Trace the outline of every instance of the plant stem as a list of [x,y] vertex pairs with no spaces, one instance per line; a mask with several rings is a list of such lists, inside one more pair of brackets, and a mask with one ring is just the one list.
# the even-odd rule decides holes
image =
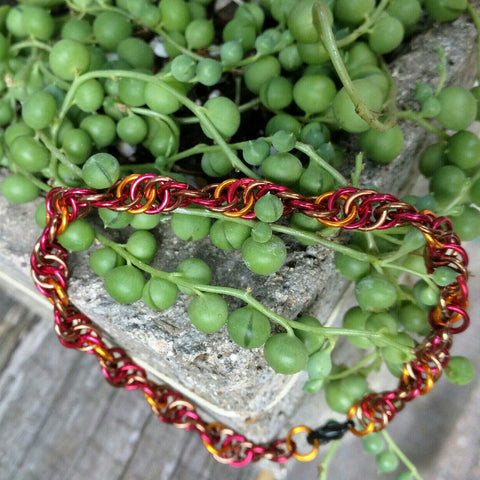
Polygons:
[[133,113],[143,116],[148,116],[153,118],[157,118],[167,123],[170,128],[177,137],[180,134],[178,126],[171,116],[156,112],[147,108],[137,107],[129,107],[129,110]]
[[260,98],[257,97],[243,104],[239,105],[238,104],[238,108],[241,113],[250,109],[260,104]]
[[318,468],[320,473],[319,480],[328,480],[328,470],[335,453],[338,448],[340,444],[340,440],[333,440],[330,445],[327,451],[322,460],[318,465]]
[[70,2],[72,1],[67,0],[66,2],[68,7],[74,11],[81,14],[82,18],[85,14],[94,15],[97,13],[101,13],[105,11],[109,11],[118,13],[131,20],[134,20],[134,17],[126,12],[126,11],[120,8],[109,5],[103,3],[97,6],[87,6],[88,10],[81,10],[75,5]]
[[349,183],[347,179],[331,165],[320,156],[316,152],[311,145],[300,142],[297,141],[295,145],[296,149],[305,154],[318,165],[329,173],[337,182],[340,186],[344,187]]
[[351,175],[351,180],[352,186],[357,187],[359,186],[360,180],[361,173],[362,173],[365,167],[364,163],[363,162],[363,154],[364,153],[360,152],[355,156],[355,165],[354,170]]
[[472,184],[474,184],[480,177],[480,169],[472,177],[468,179],[468,182],[463,185],[458,194],[450,203],[445,206],[441,208],[441,214],[448,216],[454,208],[456,206],[459,204],[466,203],[466,204],[470,203],[469,200],[469,190]]
[[390,450],[393,451],[409,470],[410,472],[416,480],[423,480],[422,476],[419,473],[416,467],[413,463],[404,453],[398,446],[397,444],[389,434],[386,430],[382,430],[381,433],[387,443]]
[[55,147],[51,141],[45,134],[39,133],[38,136],[41,141],[54,157],[58,159],[61,163],[68,167],[73,173],[80,178],[82,178],[82,169],[73,163],[56,147]]
[[[241,113],[250,109],[256,106],[260,103],[260,99],[257,97],[241,105],[238,105],[238,109]],[[177,118],[177,121],[181,124],[192,124],[199,123],[199,119],[195,116],[193,117],[181,117]],[[234,103],[238,103],[237,101]]]
[[397,121],[397,110],[396,105],[398,90],[398,86],[391,73],[387,65],[381,57],[380,62],[381,68],[388,80],[389,88],[388,94],[385,102],[384,107],[386,111],[386,114],[383,120],[386,125],[390,123],[395,124]]
[[[385,240],[392,244],[393,244],[397,246],[401,246],[404,244],[403,239],[399,239],[394,237],[390,234],[384,231],[385,230],[375,231],[377,237]],[[399,227],[398,232],[397,230],[393,233],[398,234],[403,234],[407,232],[407,229],[404,227]],[[404,231],[400,231],[401,228]]]
[[37,48],[50,52],[52,48],[48,45],[35,39],[31,39],[20,42],[14,44],[9,47],[9,53],[13,53],[21,50],[27,48]]
[[341,327],[311,326],[303,324],[294,320],[289,320],[288,323],[293,329],[306,331],[322,335],[326,337],[337,336],[348,336],[363,337],[369,339],[380,339],[386,346],[390,346],[404,353],[413,359],[414,358],[413,349],[405,345],[392,339],[392,337],[383,333],[368,330],[350,329]]
[[446,58],[444,49],[440,47],[436,50],[439,57],[439,61],[437,65],[437,71],[439,74],[439,81],[434,95],[438,95],[444,87],[447,77]]
[[271,226],[273,231],[290,235],[297,238],[303,238],[306,240],[315,240],[317,244],[329,249],[346,255],[357,260],[374,264],[378,264],[378,260],[377,257],[361,251],[351,248],[346,245],[336,242],[310,232],[303,232],[291,227],[273,224]]
[[318,2],[313,5],[313,18],[314,24],[333,65],[346,91],[355,107],[355,112],[371,127],[379,131],[386,131],[394,125],[395,120],[390,119],[385,123],[379,122],[377,114],[371,111],[366,105],[358,93],[340,55],[333,32],[328,19],[328,7],[324,4]]
[[[263,55],[257,52],[254,53],[254,54],[243,59],[234,65],[230,66],[229,64],[228,69],[244,67],[245,66],[255,62],[263,56]],[[270,53],[274,53],[273,51]]]
[[426,130],[437,135],[443,140],[447,140],[450,136],[444,131],[435,125],[425,118],[421,112],[416,112],[412,110],[406,110],[402,111],[399,111],[396,113],[397,119],[406,119],[411,120],[415,122]]
[[155,27],[154,31],[161,36],[170,43],[178,50],[183,54],[189,56],[194,59],[198,61],[203,60],[201,59],[205,58],[183,46],[174,40],[164,29],[160,27]]
[[235,76],[234,79],[235,88],[234,91],[234,102],[236,105],[240,105],[241,100],[242,84],[242,78],[239,76]]
[[43,62],[39,62],[38,64],[40,69],[42,73],[45,77],[49,78],[53,85],[55,85],[62,89],[66,91],[70,88],[70,84],[63,80],[62,80],[50,72],[50,71]]
[[379,351],[375,350],[363,358],[354,365],[346,369],[341,372],[336,374],[329,375],[325,378],[329,381],[332,380],[337,380],[345,377],[359,370],[366,365],[374,363],[379,356],[378,352]]
[[372,14],[368,16],[366,20],[358,27],[355,30],[345,37],[337,41],[337,47],[342,48],[354,42],[358,38],[369,31],[372,25],[374,25],[377,20],[381,15],[391,0],[382,0],[375,9]]
[[435,289],[438,288],[431,278],[431,276],[427,274],[423,274],[420,272],[404,267],[404,266],[393,263],[388,263],[383,265],[384,267],[388,267],[388,268],[402,271],[404,273],[410,274],[418,277],[424,280],[430,287]]
[[15,168],[10,170],[12,170],[12,172],[17,172],[24,176],[26,178],[36,186],[45,192],[49,192],[51,189],[51,187],[43,182],[38,178],[34,175],[23,168],[18,166],[19,165],[15,165]]

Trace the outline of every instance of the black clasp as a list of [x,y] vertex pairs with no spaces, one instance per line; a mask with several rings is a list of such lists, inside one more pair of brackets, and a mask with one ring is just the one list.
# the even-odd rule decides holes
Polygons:
[[349,420],[345,422],[341,423],[334,420],[330,420],[325,424],[323,426],[313,430],[308,434],[307,439],[309,444],[313,445],[314,441],[317,440],[321,443],[326,443],[332,440],[336,440],[342,438],[344,434],[348,431],[348,429],[354,425],[353,421]]

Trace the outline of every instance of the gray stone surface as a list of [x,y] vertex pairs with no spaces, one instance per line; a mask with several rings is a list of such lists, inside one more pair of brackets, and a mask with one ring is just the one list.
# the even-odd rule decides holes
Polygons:
[[[304,379],[302,375],[294,377],[273,374],[264,361],[260,350],[245,351],[235,346],[228,338],[225,329],[216,334],[207,336],[192,327],[186,315],[187,296],[181,294],[177,303],[172,309],[162,313],[151,312],[140,302],[127,306],[116,305],[105,292],[101,281],[89,272],[87,255],[72,255],[72,276],[70,290],[73,301],[109,334],[111,338],[161,378],[182,390],[206,410],[255,439],[263,440],[274,435],[303,399],[300,386]],[[288,255],[286,265],[274,275],[267,277],[254,276],[244,266],[238,253],[227,253],[217,250],[206,239],[194,244],[181,242],[171,234],[168,223],[163,223],[157,233],[161,251],[153,263],[159,268],[172,271],[182,259],[192,256],[203,258],[213,267],[214,275],[213,283],[251,289],[257,298],[280,314],[293,318],[301,312],[313,312],[323,322],[339,301],[346,284],[334,272],[331,253],[320,247],[303,247],[288,239]],[[444,46],[449,62],[449,77],[468,85],[472,82],[475,65],[474,29],[468,21],[461,19],[450,25],[435,26],[410,43],[402,57],[393,63],[394,73],[399,83],[401,107],[408,102],[416,81],[436,82],[436,49]],[[33,227],[33,206],[11,207],[0,197],[0,268],[6,280],[24,285],[28,284],[28,256],[39,230]],[[417,126],[410,124],[403,124],[406,140],[405,152],[396,160],[383,168],[367,163],[367,169],[363,177],[363,185],[375,185],[379,190],[398,193],[418,177],[410,161],[430,140]]]

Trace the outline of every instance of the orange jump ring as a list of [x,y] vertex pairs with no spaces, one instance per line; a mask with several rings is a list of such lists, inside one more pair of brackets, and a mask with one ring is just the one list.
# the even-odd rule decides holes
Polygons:
[[149,188],[145,193],[146,202],[141,207],[128,209],[127,212],[133,214],[138,214],[143,213],[146,211],[152,206],[156,199],[156,192],[155,188]]
[[[45,279],[45,283],[52,285],[53,288],[57,294],[59,299],[64,307],[68,306],[69,302],[69,299],[67,294],[64,288],[56,281],[52,278],[51,277]],[[50,297],[48,297],[48,300],[53,304],[56,302]]]
[[317,197],[314,202],[316,204],[320,204],[324,199],[329,197],[331,196],[336,192],[334,191],[327,191],[329,192],[325,192]]
[[230,186],[232,184],[238,180],[234,179],[227,179],[218,185],[215,189],[214,194],[214,198],[219,198],[222,192],[225,188]]
[[[229,450],[229,446],[225,446],[219,449],[215,447],[205,439],[202,438],[203,443],[208,452],[216,456],[220,456]],[[211,430],[218,429],[222,431],[224,430],[230,433],[234,433],[233,432],[220,422],[215,422],[207,424],[205,428],[205,433]]]
[[[357,208],[354,204],[352,210],[344,219],[335,221],[331,220],[323,219],[319,217],[316,220],[329,227],[338,228],[344,227],[352,222],[356,217],[358,212]],[[315,204],[319,204],[326,198],[332,196],[335,192],[331,190],[330,192],[326,192],[317,197],[314,202]],[[349,197],[345,194],[340,196],[343,200],[347,200]]]
[[[349,430],[355,435],[361,437],[365,436],[371,433],[375,430],[375,424],[373,420],[370,420],[366,427],[362,430],[357,429],[354,427],[350,427]],[[359,405],[357,404],[353,404],[348,411],[347,415],[347,419],[351,421],[356,415]]]
[[[235,211],[228,211],[222,212],[224,216],[231,217],[240,217],[247,213],[250,210],[254,203],[254,198],[252,194],[248,198],[247,202],[244,207],[239,210]],[[221,195],[223,190],[233,184],[233,183],[239,181],[236,179],[227,179],[221,183],[217,186],[214,192],[214,198],[218,199]],[[245,189],[245,185],[242,185],[242,188]]]
[[62,217],[60,225],[57,231],[57,235],[60,235],[65,232],[65,231],[68,226],[68,210],[66,207],[62,207],[61,210],[62,213]]
[[428,244],[432,245],[435,248],[442,248],[444,245],[433,237],[433,236],[427,233],[422,231],[423,234]]
[[441,316],[442,312],[442,308],[438,305],[431,311],[431,317],[435,324],[440,326],[443,327],[449,327],[453,325],[464,318],[458,313],[453,314],[447,321],[442,320]]
[[425,380],[425,384],[423,388],[421,389],[420,394],[423,395],[428,394],[433,387],[434,383],[433,373],[432,372],[430,367],[426,364],[422,364],[422,365],[425,370],[426,379]]
[[[62,216],[60,225],[57,229],[57,235],[60,235],[65,232],[69,222],[69,213],[68,209],[62,199],[58,198],[55,201],[55,207],[58,212],[61,212]],[[47,213],[47,223],[49,223],[50,219]]]
[[228,211],[222,212],[224,216],[231,217],[240,217],[245,214],[250,210],[254,203],[254,199],[252,195],[248,200],[247,204],[241,209],[237,211],[233,211],[229,212]]
[[293,441],[292,442],[292,437],[298,433],[305,432],[308,434],[313,430],[306,426],[302,425],[299,425],[292,428],[287,435],[285,441],[288,449],[297,460],[305,462],[313,460],[317,456],[320,444],[319,439],[314,439],[312,449],[309,453],[301,454],[295,451],[295,445]]
[[100,346],[98,345],[92,350],[94,350],[96,354],[104,360],[105,360],[111,363],[114,361],[114,358],[111,353],[106,350]]
[[123,191],[126,185],[131,182],[135,181],[141,174],[130,174],[119,182],[116,187],[115,194],[117,198],[120,198],[124,192]]
[[151,396],[144,392],[144,395],[148,404],[153,408],[155,408],[159,410],[159,411],[165,408],[168,404],[166,401],[162,402],[157,401]]
[[228,451],[229,447],[223,447],[220,449],[218,449],[212,445],[212,444],[205,440],[202,440],[205,447],[208,452],[213,455],[222,457],[221,456],[227,451]]

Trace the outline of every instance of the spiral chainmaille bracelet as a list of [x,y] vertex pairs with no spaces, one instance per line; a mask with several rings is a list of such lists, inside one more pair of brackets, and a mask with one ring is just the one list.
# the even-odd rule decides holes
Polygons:
[[[436,217],[430,210],[421,211],[389,194],[380,194],[373,190],[348,187],[322,194],[317,197],[306,197],[268,181],[249,178],[231,179],[199,189],[165,176],[150,174],[133,174],[119,181],[108,190],[101,192],[80,188],[53,188],[46,197],[47,226],[35,245],[31,258],[32,275],[37,288],[54,306],[54,327],[61,343],[66,347],[96,355],[103,375],[111,385],[129,390],[141,390],[154,413],[162,421],[183,429],[197,431],[206,448],[219,462],[239,468],[262,458],[283,463],[292,456],[302,461],[312,460],[317,454],[320,444],[341,437],[347,430],[360,437],[383,429],[406,404],[417,396],[428,393],[448,363],[453,334],[463,332],[469,326],[467,276],[468,257],[448,217]],[[67,290],[68,268],[68,253],[56,240],[72,221],[87,214],[91,208],[106,208],[119,212],[156,214],[195,204],[229,217],[256,218],[253,208],[257,200],[267,193],[275,194],[283,203],[283,216],[296,211],[315,218],[324,225],[346,229],[366,231],[411,225],[422,232],[427,242],[424,253],[426,268],[431,275],[437,267],[448,266],[458,273],[454,281],[440,290],[439,303],[429,312],[430,334],[414,348],[414,359],[404,365],[398,386],[395,390],[369,394],[351,406],[343,423],[331,421],[316,430],[302,425],[293,427],[285,437],[262,445],[254,443],[219,422],[209,423],[200,417],[193,404],[167,385],[156,383],[147,378],[145,370],[134,362],[121,348],[108,346],[103,339],[101,330],[69,301]],[[293,437],[304,433],[312,450],[300,454]]]

